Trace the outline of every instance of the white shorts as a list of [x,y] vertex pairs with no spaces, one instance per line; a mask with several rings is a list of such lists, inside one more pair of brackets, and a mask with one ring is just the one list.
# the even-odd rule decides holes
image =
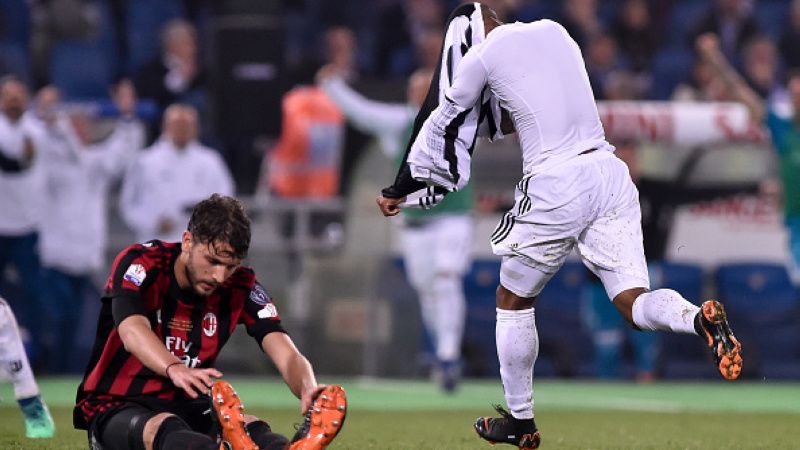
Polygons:
[[630,177],[626,164],[609,151],[597,150],[576,157],[550,169],[545,173],[523,178],[517,186],[514,206],[503,218],[492,235],[491,242],[494,253],[503,257],[500,279],[503,286],[517,295],[524,297],[535,297],[558,269],[575,246],[585,265],[601,279],[610,299],[625,290],[637,287],[649,288],[649,279],[644,253],[638,192]]
[[465,214],[443,214],[431,218],[422,225],[418,226],[404,226],[401,234],[404,259],[409,280],[413,287],[417,290],[431,284],[431,278],[438,274],[445,273],[462,276],[470,269],[474,229],[473,219],[471,215]]

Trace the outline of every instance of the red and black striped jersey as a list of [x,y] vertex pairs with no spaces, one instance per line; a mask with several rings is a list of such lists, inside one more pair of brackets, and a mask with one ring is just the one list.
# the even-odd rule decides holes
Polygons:
[[118,400],[146,396],[172,400],[188,398],[169,379],[157,374],[142,364],[140,360],[125,349],[115,324],[133,314],[141,314],[148,318],[152,329],[168,350],[191,368],[213,368],[220,351],[238,324],[244,324],[248,333],[260,344],[265,336],[272,332],[284,332],[279,315],[270,297],[258,282],[251,268],[240,267],[208,297],[199,296],[192,289],[181,290],[175,277],[174,264],[181,250],[181,243],[165,243],[158,240],[128,247],[116,257],[105,286],[95,343],[86,373],[76,396],[75,425],[83,429],[91,419],[93,409],[84,401],[91,397]]

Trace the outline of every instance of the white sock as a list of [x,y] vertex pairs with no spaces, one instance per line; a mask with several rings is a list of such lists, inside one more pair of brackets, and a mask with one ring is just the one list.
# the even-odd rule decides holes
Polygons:
[[437,313],[436,318],[437,340],[436,351],[439,361],[454,361],[459,359],[461,354],[461,346],[466,310],[461,277],[453,275],[437,275],[434,279],[433,284],[435,292]]
[[694,319],[700,308],[684,299],[678,292],[670,289],[659,289],[654,291],[644,293],[637,297],[632,307],[632,315],[634,323],[642,330],[656,331],[657,330],[688,334],[696,334],[694,326]]
[[528,419],[533,418],[533,369],[539,350],[538,336],[535,324],[535,316],[533,308],[522,310],[505,310],[497,308],[496,313],[496,341],[501,377],[503,383],[506,402],[511,414],[518,419]]
[[0,298],[0,370],[13,382],[16,400],[35,396],[39,394],[39,390],[35,380],[26,354],[24,349],[15,317],[10,307],[4,300]]

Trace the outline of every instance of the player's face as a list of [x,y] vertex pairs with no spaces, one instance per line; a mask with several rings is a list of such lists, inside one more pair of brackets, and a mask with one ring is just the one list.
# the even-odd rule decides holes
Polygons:
[[184,251],[188,253],[186,263],[186,274],[193,291],[202,296],[208,296],[222,284],[241,265],[241,260],[232,256],[234,252],[228,243],[218,242],[213,243],[191,242],[187,245],[184,239]]

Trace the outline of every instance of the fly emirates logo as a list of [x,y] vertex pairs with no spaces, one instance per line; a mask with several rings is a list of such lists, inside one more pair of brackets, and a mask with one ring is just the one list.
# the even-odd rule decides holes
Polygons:
[[167,350],[180,359],[183,363],[185,365],[190,368],[195,368],[202,362],[198,357],[191,357],[188,353],[192,346],[192,342],[189,342],[179,337],[167,336],[165,339],[165,343]]

